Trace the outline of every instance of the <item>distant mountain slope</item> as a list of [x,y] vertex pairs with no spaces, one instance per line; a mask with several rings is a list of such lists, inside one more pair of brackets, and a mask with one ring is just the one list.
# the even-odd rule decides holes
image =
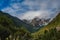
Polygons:
[[52,28],[59,27],[60,27],[60,12],[49,24],[44,27],[43,27],[37,32],[31,34],[35,36],[36,34],[36,36],[44,33],[45,30],[48,30]]
[[28,31],[32,32],[36,31],[34,30],[32,25],[27,24],[21,20],[16,17],[14,17],[8,14],[9,13],[5,13],[1,11],[0,12],[0,25],[2,25],[2,27],[4,23],[4,27],[6,23],[7,25],[12,27],[13,28],[19,28],[23,27],[27,29]]

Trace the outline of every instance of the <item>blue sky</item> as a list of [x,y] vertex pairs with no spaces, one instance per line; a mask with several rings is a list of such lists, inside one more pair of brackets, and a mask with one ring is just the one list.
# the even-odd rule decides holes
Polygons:
[[44,18],[51,18],[55,16],[60,9],[59,10],[60,6],[60,0],[0,0],[0,10],[3,10],[1,11],[6,12],[13,16],[15,16],[19,18],[20,19],[30,19],[28,20],[35,18],[35,17]]

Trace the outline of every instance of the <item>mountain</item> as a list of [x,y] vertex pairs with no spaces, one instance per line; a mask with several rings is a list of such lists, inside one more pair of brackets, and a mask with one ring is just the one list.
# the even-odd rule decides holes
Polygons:
[[60,13],[54,18],[53,19],[48,25],[47,25],[41,28],[38,32],[32,33],[32,35],[37,36],[43,34],[44,34],[45,29],[46,30],[49,30],[53,28],[56,28],[57,30],[60,29]]
[[[38,18],[38,20],[36,19],[32,20],[35,21],[32,23],[36,26],[31,26],[33,25],[29,24],[29,21],[24,20],[24,21],[19,19],[16,17],[14,17],[8,14],[9,13],[5,13],[1,11],[0,12],[0,38],[1,40],[5,40],[7,37],[7,40],[15,40],[13,39],[18,40],[60,40],[60,35],[59,37],[60,33],[60,30],[59,32],[60,28],[60,12],[55,18],[54,17],[52,21],[50,21],[50,23],[49,21],[50,19],[45,20],[44,18],[43,21],[42,20]],[[38,32],[35,28],[34,30],[34,27],[38,28],[37,27],[36,25],[39,25],[39,21],[40,22],[49,22],[48,24],[49,25],[45,25],[44,27],[39,28]],[[37,24],[34,23],[37,22]],[[41,26],[37,26],[39,27]],[[32,22],[32,21],[31,20],[31,22]],[[42,24],[43,24],[44,23],[42,23]],[[57,29],[57,30],[56,31],[56,29]]]
[[8,14],[9,13],[5,13],[1,11],[0,12],[0,24],[4,25],[3,24],[5,25],[3,26],[7,25],[11,26],[13,28],[22,28],[22,27],[26,29],[30,32],[34,32],[35,30],[34,31],[33,26],[26,23],[16,17],[14,17]]
[[32,19],[31,24],[34,26],[43,26],[47,25],[48,21],[49,23],[50,18],[48,19],[41,18],[35,17],[37,18]]
[[33,26],[34,26],[34,29],[37,30],[38,30],[42,27],[43,27],[49,23],[50,19],[50,18],[47,19],[36,17],[35,18],[30,20],[24,19],[23,20],[24,22]]

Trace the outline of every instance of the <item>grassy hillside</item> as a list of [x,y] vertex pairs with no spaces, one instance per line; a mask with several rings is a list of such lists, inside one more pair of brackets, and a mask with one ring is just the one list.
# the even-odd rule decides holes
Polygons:
[[44,34],[44,31],[47,30],[57,27],[60,27],[60,12],[49,24],[44,27],[43,27],[37,32],[31,34],[35,37],[38,37],[38,35]]

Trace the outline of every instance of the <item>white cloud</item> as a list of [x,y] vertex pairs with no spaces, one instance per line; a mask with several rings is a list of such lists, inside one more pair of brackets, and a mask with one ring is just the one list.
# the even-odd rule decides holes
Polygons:
[[[35,18],[35,17],[44,18],[50,18],[50,17],[52,13],[46,10],[43,11],[39,10],[41,11],[29,11],[25,13],[21,16],[18,14],[18,17],[21,19],[25,19],[29,20]],[[48,13],[49,13],[49,14],[48,15]]]
[[32,19],[36,16],[39,16],[40,14],[40,12],[38,11],[31,11],[24,13],[21,17],[21,19],[29,19],[27,20]]
[[[41,18],[49,18],[51,15],[52,14],[55,12],[52,12],[48,9],[46,9],[50,7],[50,9],[56,8],[57,11],[59,9],[57,9],[60,4],[58,4],[58,0],[25,0],[24,2],[20,3],[19,2],[15,3],[12,4],[11,2],[10,7],[5,7],[7,8],[2,9],[2,11],[10,13],[12,15],[17,17],[21,19],[32,19],[37,16],[39,16]],[[30,10],[26,12],[22,13],[21,12],[22,11],[26,10],[25,11],[27,10],[23,8],[22,5],[27,5],[28,6]],[[14,1],[16,0],[12,0]],[[36,8],[36,12],[35,10]],[[18,12],[19,10],[20,12]],[[19,1],[20,0],[18,0],[18,1]]]

